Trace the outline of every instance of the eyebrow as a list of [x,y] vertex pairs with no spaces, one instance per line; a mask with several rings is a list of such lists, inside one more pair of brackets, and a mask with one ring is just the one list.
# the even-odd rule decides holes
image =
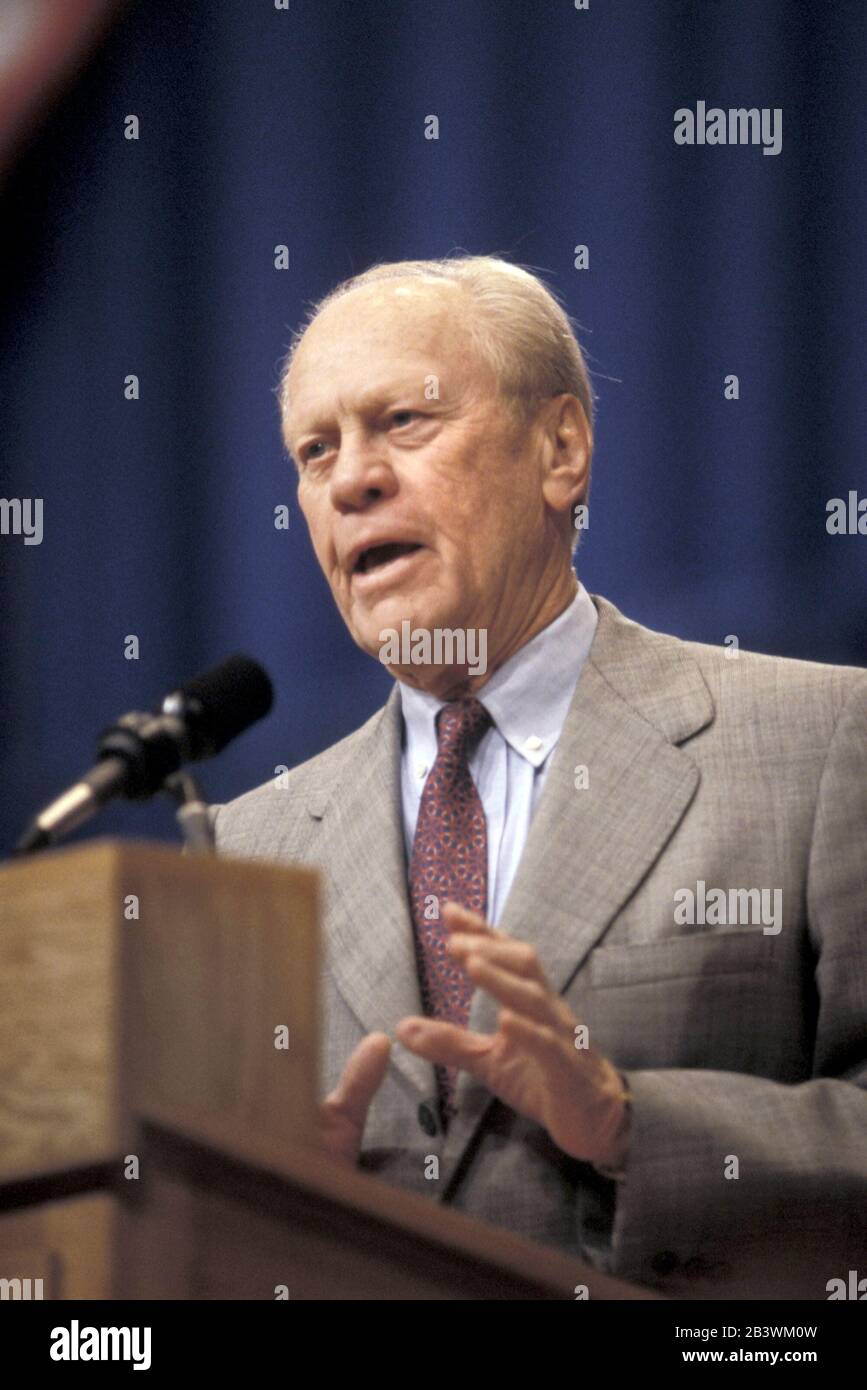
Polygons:
[[[425,375],[420,378],[403,379],[384,387],[370,387],[363,389],[352,409],[366,415],[379,413],[389,402],[402,397],[424,399],[426,406],[433,410],[444,407],[445,403],[440,398],[428,400],[424,396],[424,385]],[[292,437],[297,438],[309,434],[314,435],[327,428],[324,415],[320,412],[306,421],[302,418],[292,431]],[[284,440],[288,433],[284,428]]]

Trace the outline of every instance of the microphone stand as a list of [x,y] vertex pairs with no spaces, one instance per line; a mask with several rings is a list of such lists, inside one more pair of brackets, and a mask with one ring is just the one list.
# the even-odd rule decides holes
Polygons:
[[215,850],[215,839],[213,825],[201,791],[194,777],[184,770],[179,770],[166,778],[162,787],[177,804],[176,817],[186,850],[192,853],[214,854]]

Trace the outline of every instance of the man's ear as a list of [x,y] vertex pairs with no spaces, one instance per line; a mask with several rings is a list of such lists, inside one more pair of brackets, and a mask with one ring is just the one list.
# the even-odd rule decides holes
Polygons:
[[591,429],[580,400],[570,394],[561,394],[548,403],[548,412],[544,430],[543,495],[548,506],[556,513],[570,513],[574,506],[585,501],[588,493],[593,442]]

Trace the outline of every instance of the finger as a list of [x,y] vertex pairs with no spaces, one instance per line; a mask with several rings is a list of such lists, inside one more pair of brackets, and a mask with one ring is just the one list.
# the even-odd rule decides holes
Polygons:
[[541,1025],[508,1009],[502,1009],[498,1018],[498,1027],[525,1051],[538,1059],[541,1063],[550,1065],[553,1060],[562,1061],[563,1057],[562,1039],[555,1030],[545,1025]]
[[446,901],[441,904],[441,919],[449,932],[457,931],[469,933],[476,935],[499,935],[481,914],[466,908],[456,902]]
[[367,1036],[358,1044],[346,1064],[337,1085],[322,1104],[328,1109],[336,1109],[347,1115],[359,1128],[363,1128],[369,1106],[385,1075],[390,1057],[391,1041],[385,1033],[375,1033]]
[[509,970],[503,969],[488,957],[474,952],[464,962],[467,973],[475,984],[506,1007],[531,1020],[571,1034],[574,1021],[567,1005],[539,981],[524,979]]
[[446,951],[464,963],[470,954],[481,956],[498,966],[525,978],[535,980],[546,988],[550,989],[534,947],[527,943],[503,936],[486,936],[455,933],[446,941]]
[[454,1024],[412,1016],[401,1021],[396,1031],[397,1038],[407,1049],[430,1061],[467,1070],[476,1075],[481,1074],[477,1069],[490,1051],[493,1041],[491,1036],[471,1032],[465,1028]]

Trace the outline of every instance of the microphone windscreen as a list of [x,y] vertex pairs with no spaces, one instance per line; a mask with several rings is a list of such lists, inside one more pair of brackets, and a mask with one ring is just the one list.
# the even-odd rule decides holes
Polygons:
[[180,690],[187,712],[187,719],[194,759],[209,757],[221,751],[227,743],[269,712],[273,702],[273,686],[267,673],[259,663],[242,654],[236,654],[184,684]]

